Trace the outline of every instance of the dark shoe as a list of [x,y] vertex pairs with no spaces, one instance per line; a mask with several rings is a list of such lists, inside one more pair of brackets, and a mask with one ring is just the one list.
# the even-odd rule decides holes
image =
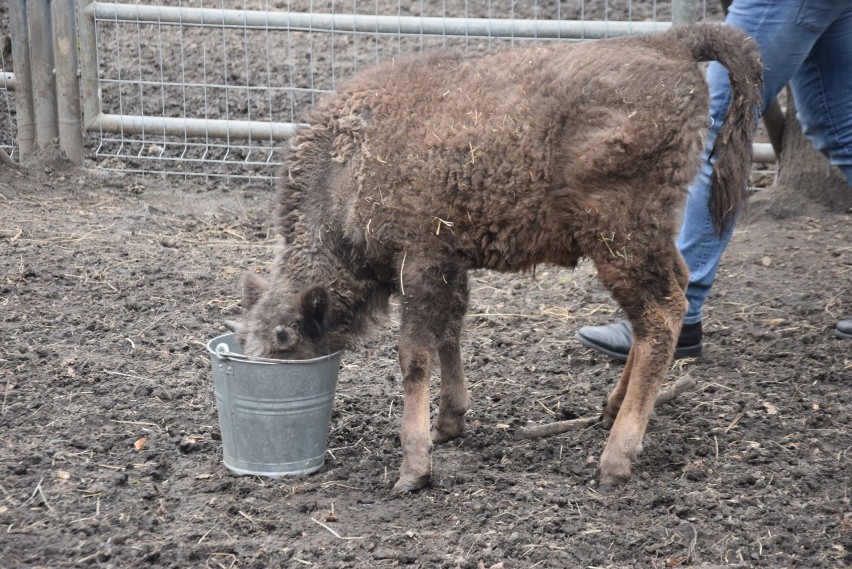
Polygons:
[[845,320],[840,320],[836,326],[835,333],[839,338],[852,339],[852,319],[847,319]]
[[[603,353],[618,361],[626,361],[628,354],[633,343],[632,329],[629,321],[623,320],[616,323],[607,325],[582,327],[575,336],[579,342],[585,346]],[[698,323],[683,325],[676,347],[674,357],[678,359],[699,356],[702,351],[702,324]]]

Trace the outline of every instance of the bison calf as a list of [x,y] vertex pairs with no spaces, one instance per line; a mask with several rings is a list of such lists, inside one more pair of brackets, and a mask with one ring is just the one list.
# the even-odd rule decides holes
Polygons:
[[[687,269],[674,244],[686,188],[697,169],[706,134],[709,94],[697,61],[717,60],[729,70],[734,96],[713,150],[717,161],[711,206],[720,229],[729,223],[744,200],[762,72],[756,47],[743,33],[721,24],[700,24],[655,35],[525,48],[473,57],[442,53],[400,60],[360,73],[318,104],[291,143],[274,215],[283,241],[270,283],[252,275],[245,280],[244,305],[248,311],[237,336],[248,355],[282,358],[305,358],[341,350],[359,336],[395,293],[400,296],[401,320],[398,349],[403,378],[404,406],[401,425],[402,463],[395,490],[412,491],[429,481],[431,446],[461,435],[470,403],[459,346],[468,297],[468,270],[479,268],[517,272],[545,262],[572,268],[583,255],[594,261],[599,277],[630,319],[636,339],[619,383],[607,400],[603,413],[613,424],[600,463],[601,487],[627,482],[640,449],[654,401],[672,355],[684,312]],[[430,434],[429,381],[436,353],[441,368],[440,407]]]

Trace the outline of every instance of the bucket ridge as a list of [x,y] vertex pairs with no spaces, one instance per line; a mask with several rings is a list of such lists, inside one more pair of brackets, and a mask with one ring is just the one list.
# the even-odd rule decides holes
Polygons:
[[[232,412],[257,415],[276,415],[280,414],[293,415],[299,415],[308,414],[328,407],[333,402],[334,392],[317,397],[309,397],[294,399],[286,398],[274,400],[231,395],[230,400],[227,405]],[[217,404],[225,404],[224,397],[217,392]]]

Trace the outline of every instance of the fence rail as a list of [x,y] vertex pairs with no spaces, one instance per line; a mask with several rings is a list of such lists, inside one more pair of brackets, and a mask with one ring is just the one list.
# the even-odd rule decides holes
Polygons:
[[[19,149],[25,155],[38,143],[58,136],[63,149],[76,161],[82,162],[86,147],[103,168],[210,176],[272,178],[281,159],[277,145],[295,133],[302,111],[358,69],[401,54],[442,46],[476,52],[522,42],[571,41],[662,31],[679,22],[722,16],[700,0],[559,0],[540,5],[538,0],[445,0],[412,7],[397,0],[288,0],[287,11],[269,11],[269,0],[243,0],[243,10],[212,6],[204,0],[184,0],[177,5],[162,5],[160,0],[140,0],[137,4],[83,0],[73,3],[44,0],[10,0],[16,72],[1,71],[0,86],[16,98]],[[770,145],[755,145],[755,160],[775,161]],[[34,91],[51,95],[34,97]]]
[[671,22],[620,21],[526,20],[503,18],[484,18],[371,15],[333,13],[267,12],[243,10],[132,5],[117,3],[93,2],[85,11],[97,19],[129,23],[206,26],[277,31],[352,32],[380,34],[426,35],[492,38],[578,39],[597,39],[622,35],[659,32],[670,28]]

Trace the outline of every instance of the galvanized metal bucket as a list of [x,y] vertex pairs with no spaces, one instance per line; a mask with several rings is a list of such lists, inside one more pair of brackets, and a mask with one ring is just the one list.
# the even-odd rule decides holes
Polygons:
[[282,476],[307,474],[316,471],[323,465],[341,356],[342,352],[308,360],[280,360],[257,358],[243,355],[234,334],[226,334],[208,341],[207,348],[212,362],[216,401],[223,447],[223,462],[230,471],[240,475],[259,475],[273,478]]

